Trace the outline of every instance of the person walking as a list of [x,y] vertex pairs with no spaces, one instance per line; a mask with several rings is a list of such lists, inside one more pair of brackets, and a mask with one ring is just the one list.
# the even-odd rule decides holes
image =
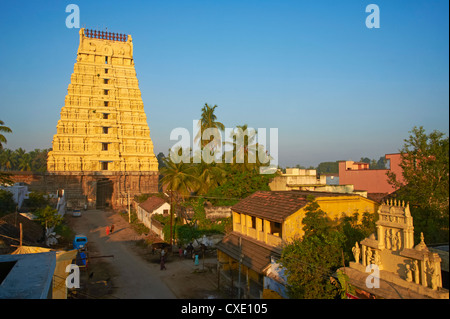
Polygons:
[[163,249],[161,250],[160,265],[160,270],[166,270],[165,263],[165,250]]

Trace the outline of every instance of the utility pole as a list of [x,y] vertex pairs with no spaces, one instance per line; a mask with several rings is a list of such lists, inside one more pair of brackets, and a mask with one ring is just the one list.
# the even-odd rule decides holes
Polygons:
[[172,250],[172,239],[173,233],[172,235],[173,229],[172,230],[173,226],[173,191],[170,191],[170,213],[170,246]]
[[131,223],[131,215],[130,206],[129,191],[127,193],[127,197],[128,211],[129,223]]

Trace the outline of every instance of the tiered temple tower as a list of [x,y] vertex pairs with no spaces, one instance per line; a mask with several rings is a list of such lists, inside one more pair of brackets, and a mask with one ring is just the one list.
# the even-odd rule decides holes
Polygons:
[[83,193],[89,202],[98,202],[98,191],[96,185],[101,177],[102,182],[110,180],[113,184],[111,205],[126,193],[147,193],[157,191],[158,162],[155,156],[134,65],[133,54],[133,43],[130,35],[84,29],[80,29],[80,41],[75,64],[64,105],[61,110],[61,117],[57,125],[57,132],[53,138],[53,150],[48,154],[47,169],[50,174],[69,176],[92,176],[84,179]]

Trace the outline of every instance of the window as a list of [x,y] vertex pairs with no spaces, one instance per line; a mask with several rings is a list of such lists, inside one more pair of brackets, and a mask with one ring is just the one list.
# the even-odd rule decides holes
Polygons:
[[109,83],[109,79],[104,79],[104,84],[108,84]]
[[107,113],[103,113],[103,119],[108,119],[109,118],[109,114]]
[[104,106],[107,107],[109,106],[109,101],[104,101]]
[[277,222],[272,222],[271,220],[270,225],[270,232],[272,235],[279,236],[280,238],[282,231],[282,224]]
[[106,127],[102,127],[103,134],[108,134],[108,129],[110,128]]
[[104,170],[108,170],[108,162],[101,162],[101,169]]
[[164,209],[163,211],[163,215],[168,215],[169,214],[169,210],[168,209]]
[[106,90],[104,90],[104,95],[108,95],[109,90],[104,89]]
[[102,143],[102,151],[107,151],[108,149],[108,143]]
[[105,56],[105,64],[108,64],[108,57]]
[[249,227],[254,228],[256,228],[256,218],[255,216],[251,216],[251,225],[249,225]]
[[104,69],[104,73],[107,74],[108,74],[108,69]]

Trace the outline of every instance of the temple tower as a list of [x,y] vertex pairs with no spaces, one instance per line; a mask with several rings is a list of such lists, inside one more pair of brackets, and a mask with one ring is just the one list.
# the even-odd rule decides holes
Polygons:
[[[96,183],[89,183],[89,178],[79,182],[83,185],[83,194],[89,198],[89,202],[95,201],[100,197],[96,188],[109,180],[113,185],[108,186],[113,194],[113,201],[123,197],[125,193],[145,193],[157,191],[158,162],[155,156],[136,74],[133,57],[133,43],[130,35],[90,30],[82,28],[79,33],[79,45],[76,60],[64,104],[61,110],[61,117],[57,124],[57,132],[52,139],[53,150],[48,154],[47,169],[50,174],[69,176],[91,176],[90,180]],[[126,176],[135,176],[133,181]],[[150,176],[151,181],[144,176]]]

